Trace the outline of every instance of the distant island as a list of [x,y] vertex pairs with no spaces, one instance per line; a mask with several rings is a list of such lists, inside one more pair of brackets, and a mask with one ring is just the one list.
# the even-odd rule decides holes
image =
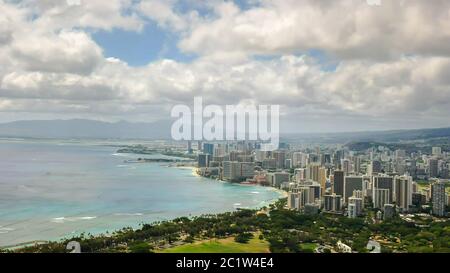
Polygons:
[[[167,163],[168,162],[171,162],[187,160],[192,159],[190,160],[194,160],[198,157],[197,156],[193,154],[188,154],[184,152],[179,151],[170,149],[160,149],[150,148],[143,145],[131,145],[127,146],[124,146],[124,147],[117,150],[117,153],[125,153],[143,155],[161,154],[162,155],[172,157],[176,157],[180,159],[168,159]],[[161,161],[156,161],[159,162]]]
[[175,159],[157,158],[139,158],[136,160],[125,160],[125,163],[150,163],[154,162],[159,163],[169,163],[182,162],[186,160]]

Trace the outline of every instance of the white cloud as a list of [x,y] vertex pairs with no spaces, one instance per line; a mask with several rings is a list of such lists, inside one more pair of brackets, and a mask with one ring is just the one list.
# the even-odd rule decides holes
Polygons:
[[[177,1],[146,1],[136,4],[131,1],[83,1],[78,2],[52,1],[27,1],[20,5],[7,4],[0,0],[0,7],[5,15],[0,20],[0,112],[19,115],[23,113],[57,118],[62,116],[141,120],[145,118],[169,118],[171,104],[192,103],[193,96],[202,95],[206,103],[225,104],[250,102],[260,104],[280,104],[285,118],[295,121],[312,120],[327,126],[343,119],[347,123],[357,122],[359,127],[366,121],[377,125],[382,121],[387,125],[413,119],[417,127],[439,124],[450,116],[450,61],[448,41],[450,32],[448,3],[409,1],[402,5],[384,1],[380,7],[366,6],[364,1],[300,1],[264,1],[243,11],[234,3],[217,1],[206,7],[215,14],[202,15],[192,10],[183,13],[176,9]],[[93,40],[86,28],[104,29],[108,30],[117,27],[139,31],[143,23],[134,12],[156,21],[161,27],[170,29],[180,35],[180,49],[200,55],[193,62],[180,62],[166,59],[155,61],[141,67],[133,67],[118,58],[105,58],[101,48]],[[323,65],[313,57],[299,53],[311,49],[318,49],[337,57],[337,70],[324,70]],[[254,58],[256,54],[266,58]]]
[[[201,59],[188,64],[165,60],[153,63],[145,67],[133,68],[122,62],[114,61],[105,61],[89,75],[82,75],[42,72],[10,73],[3,78],[0,95],[9,99],[23,99],[60,100],[71,109],[76,105],[87,105],[95,101],[101,104],[117,104],[116,109],[110,108],[114,115],[123,111],[129,114],[145,105],[173,105],[177,103],[191,103],[194,96],[199,95],[203,96],[206,103],[233,104],[248,100],[262,104],[280,104],[287,115],[300,114],[306,117],[319,114],[324,115],[345,116],[349,115],[373,117],[403,117],[414,116],[419,118],[433,111],[435,115],[448,116],[450,112],[450,91],[449,74],[450,58],[404,58],[400,60],[383,63],[370,63],[366,61],[353,61],[340,64],[335,71],[326,72],[321,70],[321,66],[309,57],[286,56],[268,61],[248,61],[244,63],[232,65],[222,65]],[[52,111],[49,107],[44,111]]]
[[339,58],[350,59],[360,58],[381,60],[395,58],[408,54],[433,55],[450,55],[450,2],[442,0],[434,1],[384,1],[381,6],[370,6],[363,0],[323,1],[311,0],[283,0],[279,1],[263,1],[253,8],[242,10],[230,1],[216,6],[214,17],[206,19],[193,27],[180,43],[180,47],[187,52],[192,52],[204,55],[247,53],[245,54],[289,54],[307,51],[313,49],[319,49]]
[[83,74],[89,74],[102,59],[102,50],[86,33],[77,31],[62,31],[56,34],[50,33],[44,33],[41,35],[31,35],[25,32],[20,34],[16,34],[15,37],[18,41],[11,46],[10,52],[21,65],[24,69],[32,71],[59,72]]
[[184,30],[188,26],[188,22],[182,16],[178,14],[173,10],[174,0],[146,0],[148,1],[143,1],[139,4],[137,9],[145,16],[157,22],[161,27],[170,28],[179,31]]
[[30,11],[35,16],[34,23],[37,28],[44,28],[55,29],[79,27],[84,27],[97,29],[110,30],[114,28],[120,28],[128,30],[140,30],[143,26],[143,22],[133,11],[133,0],[97,0],[93,1],[87,0],[68,1],[60,0],[26,0],[22,5]]

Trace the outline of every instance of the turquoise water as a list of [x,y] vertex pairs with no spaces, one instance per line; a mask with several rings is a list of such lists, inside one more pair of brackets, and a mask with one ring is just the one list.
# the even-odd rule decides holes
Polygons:
[[128,159],[135,159],[139,157],[151,157],[128,154],[115,154],[117,148],[88,142],[73,143],[61,141],[0,140],[0,247],[37,240],[55,240],[84,232],[95,234],[116,230],[125,227],[137,228],[142,223],[171,219],[175,217],[230,211],[240,207],[261,207],[279,198],[280,194],[272,188],[255,186],[245,186],[226,183],[195,176],[192,169],[175,168],[159,163],[124,163]]

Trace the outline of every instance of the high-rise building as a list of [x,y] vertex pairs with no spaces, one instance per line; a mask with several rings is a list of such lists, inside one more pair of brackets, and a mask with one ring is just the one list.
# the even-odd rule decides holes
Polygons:
[[284,151],[274,151],[272,154],[273,159],[275,159],[276,163],[276,168],[282,168],[286,167],[284,166],[286,157],[286,152]]
[[355,190],[354,192],[353,190],[353,196],[351,197],[361,198],[361,199],[363,203],[362,202],[363,209],[365,204],[365,200],[366,194],[365,196],[364,191]]
[[426,196],[424,194],[416,192],[417,193],[412,193],[412,205],[416,207],[417,208],[419,208],[426,203]]
[[372,188],[372,196],[375,209],[376,208],[382,208],[385,204],[389,204],[392,202],[393,198],[393,178],[389,176],[375,176],[373,177]]
[[227,153],[225,151],[226,147],[223,145],[219,144],[214,146],[213,156],[223,156]]
[[341,204],[342,196],[334,194],[330,195],[325,195],[324,198],[324,210],[328,212],[340,212],[341,210],[342,202]]
[[230,161],[238,161],[238,158],[240,155],[244,155],[244,152],[240,151],[232,151],[229,153],[229,157]]
[[390,203],[390,190],[388,189],[378,188],[374,188],[373,191],[373,202],[374,208],[383,208],[384,205]]
[[299,152],[294,152],[292,155],[292,163],[294,168],[303,167],[305,167],[301,165],[301,158],[303,153]]
[[363,177],[361,176],[346,176],[344,179],[344,200],[343,202],[347,204],[348,203],[348,199],[352,196],[354,191],[357,190],[363,191]]
[[307,154],[305,154],[301,152],[294,152],[292,155],[292,161],[293,167],[298,168],[305,168],[307,164]]
[[203,152],[206,154],[210,154],[212,157],[214,153],[214,144],[210,143],[204,143],[203,146]]
[[308,167],[308,173],[307,178],[317,182],[319,182],[319,171],[320,165],[318,164],[310,164]]
[[190,141],[188,141],[187,144],[187,152],[188,154],[192,154],[193,152],[192,146],[192,142]]
[[393,196],[393,200],[397,206],[400,210],[405,212],[409,210],[409,208],[412,204],[412,177],[408,176],[397,176],[394,178],[393,185],[393,189],[394,193]]
[[290,159],[286,159],[285,162],[285,168],[290,169],[293,167],[292,162],[292,160]]
[[352,197],[360,198],[363,199],[364,198],[364,194],[363,191],[359,190],[355,190],[354,192],[353,190],[353,194]]
[[331,155],[329,154],[323,154],[323,164],[327,165],[328,167],[331,163]]
[[395,206],[392,204],[386,204],[383,206],[384,214],[384,218],[382,219],[387,220],[392,219],[395,215]]
[[382,169],[382,165],[380,161],[376,160],[372,160],[368,167],[368,168],[367,172],[369,176],[377,175],[377,174],[381,173]]
[[209,154],[199,154],[198,157],[198,167],[200,168],[205,167],[209,167],[209,163],[211,159],[211,155]]
[[333,174],[333,193],[337,194],[335,195],[339,195],[342,197],[344,194],[344,173],[345,172],[336,170]]
[[267,158],[262,161],[262,167],[265,169],[276,169],[277,164],[276,160],[271,158]]
[[440,169],[439,176],[443,179],[448,179],[450,177],[449,170],[449,166],[444,164],[444,166]]
[[315,202],[314,189],[310,187],[306,186],[302,186],[291,189],[291,190],[288,195],[288,204],[289,208],[293,208],[297,210],[303,210],[307,204],[314,204]]
[[302,184],[300,185],[309,187],[312,192],[313,196],[314,196],[314,200],[319,199],[320,199],[322,195],[322,191],[321,187],[319,183],[314,181],[306,181]]
[[357,174],[361,173],[361,158],[359,156],[355,156],[353,159],[354,172]]
[[432,155],[435,156],[441,156],[442,152],[442,151],[441,147],[432,147]]
[[361,215],[362,214],[363,204],[363,198],[351,197],[348,200],[348,216],[351,218],[355,218]]
[[341,167],[341,159],[345,158],[344,157],[344,152],[341,150],[336,150],[333,156],[333,163],[335,168],[340,169]]
[[240,174],[240,163],[236,161],[225,161],[221,164],[223,164],[223,174],[222,178],[225,180],[227,180],[231,181],[239,178]]
[[445,185],[442,181],[437,181],[431,185],[431,190],[432,208],[433,214],[437,216],[445,216],[445,204],[446,202]]
[[428,164],[428,169],[429,177],[435,178],[433,177],[438,177],[438,160],[436,159],[429,159]]
[[356,204],[352,203],[353,204],[348,204],[347,209],[348,213],[348,217],[351,218],[356,218],[357,216],[356,212],[357,208],[356,209]]
[[254,160],[253,155],[238,155],[237,157],[237,161],[242,162],[253,162]]
[[407,169],[407,167],[405,161],[401,160],[399,160],[394,163],[395,168],[395,172],[402,175],[406,173]]
[[321,187],[322,191],[322,193],[324,193],[326,189],[327,173],[327,169],[324,167],[320,167],[319,170],[318,181]]
[[250,178],[254,176],[255,174],[254,167],[255,169],[255,164],[251,162],[240,162],[240,177],[243,178]]
[[285,172],[275,172],[273,173],[267,173],[266,175],[266,179],[269,184],[274,187],[279,188],[282,183],[285,182],[289,182],[290,180],[290,174]]
[[371,177],[367,176],[363,176],[363,195],[366,196],[372,196],[372,191],[371,193],[372,187],[372,181]]
[[297,192],[294,192],[290,191],[289,193],[288,191],[288,195],[287,204],[289,209],[295,209],[296,207],[296,198],[298,198],[298,196]]
[[261,162],[268,157],[266,151],[256,150],[255,153],[255,161]]
[[406,170],[409,174],[410,175],[414,178],[416,178],[417,168],[417,164],[416,160],[410,159],[408,160],[406,160]]
[[310,153],[309,155],[308,153],[308,163],[311,164],[316,164],[320,165],[320,158],[319,154]]
[[302,168],[297,168],[299,169],[295,169],[294,172],[295,180],[296,182],[300,182],[306,180],[306,169]]
[[351,161],[347,159],[343,159],[341,165],[342,163],[342,167],[344,174],[345,175],[349,175],[351,172]]
[[237,150],[242,151],[247,151],[248,147],[248,143],[245,141],[239,141],[237,144]]
[[315,200],[314,188],[306,186],[304,186],[299,188],[299,193],[302,194],[303,198],[302,198],[304,202],[303,207],[307,204],[312,204],[316,201]]

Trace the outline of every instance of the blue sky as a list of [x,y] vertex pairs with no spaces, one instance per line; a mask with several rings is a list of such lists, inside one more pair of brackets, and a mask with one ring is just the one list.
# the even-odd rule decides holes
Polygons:
[[[183,52],[179,49],[178,44],[180,40],[180,33],[172,31],[171,29],[162,27],[152,20],[144,19],[145,25],[141,31],[131,31],[118,28],[114,28],[111,30],[97,30],[92,32],[92,38],[103,50],[105,57],[111,57],[118,58],[130,65],[136,67],[146,65],[152,62],[164,59],[170,59],[178,62],[185,63],[191,62],[197,58],[196,54]],[[307,55],[315,59],[324,71],[334,71],[339,63],[337,59],[329,56],[324,50],[318,49],[309,49],[311,50],[297,52],[293,55]],[[175,3],[172,8],[177,13],[184,14],[194,10],[203,18],[214,18],[215,14],[211,11],[211,7],[193,2],[189,1],[181,1]],[[234,2],[242,12],[259,6],[256,1],[242,0],[235,0]],[[254,60],[264,61],[271,60],[275,60],[281,56],[281,54],[261,54],[252,56]]]
[[140,32],[115,29],[111,31],[102,30],[93,33],[92,36],[96,43],[103,48],[105,57],[113,57],[118,58],[126,62],[131,66],[139,66],[146,65],[151,62],[160,59],[172,59],[181,62],[188,62],[195,57],[191,54],[185,54],[181,53],[177,46],[178,38],[176,34],[165,31],[159,27],[153,22],[147,22],[142,31]]
[[[196,58],[196,55],[183,52],[178,48],[179,34],[168,31],[160,27],[155,22],[147,21],[142,31],[129,31],[121,29],[114,29],[110,31],[104,30],[93,32],[92,37],[97,44],[102,47],[105,57],[111,57],[118,58],[128,63],[128,65],[136,67],[146,65],[154,61],[162,59],[169,59],[185,63],[190,62]],[[321,66],[324,71],[331,71],[335,70],[338,64],[337,60],[328,56],[325,52],[319,49],[312,49],[295,55],[307,55],[315,59]],[[278,53],[273,55],[261,55],[253,56],[254,59],[263,61],[280,58]]]
[[[106,30],[100,30],[92,32],[92,36],[95,42],[102,47],[105,57],[114,57],[126,62],[131,66],[142,66],[154,61],[162,59],[170,59],[179,62],[189,62],[195,59],[197,55],[181,52],[178,47],[180,33],[173,32],[166,28],[163,28],[154,21],[144,19],[145,23],[144,27],[142,31],[131,31],[115,28],[110,31]],[[173,7],[174,11],[182,14],[194,10],[202,17],[210,17],[214,16],[209,7],[202,4],[197,4],[193,5],[190,1],[181,1],[175,3]],[[246,10],[256,5],[247,0],[235,0],[234,3],[242,10]]]

